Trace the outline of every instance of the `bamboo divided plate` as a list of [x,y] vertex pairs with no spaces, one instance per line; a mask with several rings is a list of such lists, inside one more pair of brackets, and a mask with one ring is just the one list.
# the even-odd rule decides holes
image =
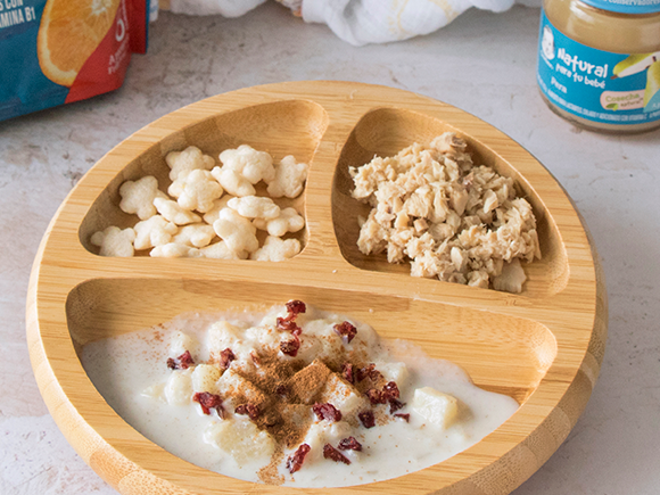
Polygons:
[[[411,93],[385,87],[343,82],[294,82],[253,87],[209,98],[172,113],[136,132],[101,159],[66,198],[45,234],[32,271],[27,308],[27,333],[32,364],[42,395],[60,429],[79,455],[105,480],[123,494],[322,493],[489,495],[510,493],[538,469],[561,444],[583,411],[600,369],[605,344],[607,323],[606,293],[593,246],[569,197],[543,166],[515,142],[491,126],[454,107]],[[478,444],[440,464],[396,479],[347,488],[301,489],[254,484],[212,473],[175,457],[137,433],[112,410],[90,382],[77,356],[82,346],[91,341],[148,327],[189,311],[213,311],[278,304],[296,297],[325,310],[343,313],[370,324],[383,338],[403,338],[422,346],[430,356],[448,359],[463,367],[479,387],[513,396],[522,406],[509,420]],[[365,208],[352,199],[348,167],[367,163],[375,154],[390,155],[415,141],[425,143],[448,129],[466,138],[476,162],[486,164],[511,177],[535,210],[543,259],[525,267],[528,277],[523,294],[517,295],[408,276],[408,266],[389,265],[381,258],[366,258],[357,250],[357,217]],[[169,183],[165,154],[194,144],[210,155],[244,143],[271,153],[277,161],[289,153],[311,165],[305,191],[300,200],[307,221],[301,254],[282,263],[201,259],[103,258],[89,242],[91,234],[110,225],[126,226],[135,221],[118,209],[120,183],[155,174],[163,191]]]

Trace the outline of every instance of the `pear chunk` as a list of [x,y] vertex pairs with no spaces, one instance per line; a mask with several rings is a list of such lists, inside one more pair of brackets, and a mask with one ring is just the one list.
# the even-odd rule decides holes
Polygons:
[[211,425],[206,430],[204,438],[206,442],[218,448],[233,457],[237,464],[241,465],[258,459],[270,457],[273,453],[275,448],[275,441],[268,432],[259,430],[256,425],[249,420],[239,419],[227,419]]
[[458,402],[456,398],[452,396],[438,391],[430,387],[424,387],[415,390],[412,405],[413,410],[430,422],[439,426],[445,429],[449,427],[456,421],[458,413]]

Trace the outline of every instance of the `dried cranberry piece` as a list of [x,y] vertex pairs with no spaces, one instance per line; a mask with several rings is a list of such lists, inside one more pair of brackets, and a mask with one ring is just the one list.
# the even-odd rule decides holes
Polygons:
[[343,367],[342,368],[342,374],[345,380],[352,384],[356,383],[355,382],[355,378],[353,369],[353,365],[350,363],[344,363]]
[[372,388],[365,391],[365,395],[370,401],[372,405],[383,404],[387,403],[387,395],[383,391],[376,389]]
[[286,308],[290,315],[296,316],[301,313],[306,313],[306,306],[304,302],[300,300],[291,300],[286,303]]
[[365,428],[371,428],[375,426],[375,419],[372,411],[365,411],[358,414],[358,417],[362,423]]
[[340,452],[329,444],[326,444],[323,449],[323,454],[325,459],[330,459],[336,462],[341,462],[350,465],[351,461],[347,458]]
[[327,403],[322,404],[320,403],[315,403],[313,406],[313,410],[314,412],[320,420],[339,421],[342,419],[342,415],[340,411],[331,404]]
[[279,385],[276,390],[276,393],[281,396],[287,396],[289,392],[288,388],[284,385]]
[[183,354],[178,357],[179,362],[180,360],[180,365],[182,369],[186,369],[190,366],[194,364],[193,358],[188,350],[186,350]]
[[301,444],[293,455],[288,458],[286,467],[288,471],[292,474],[300,469],[308,452],[312,449],[308,444]]
[[382,378],[383,376],[378,370],[374,369],[370,369],[368,373],[368,377],[373,381],[376,381]]
[[336,333],[342,337],[346,342],[346,343],[350,343],[356,335],[357,331],[356,327],[349,322],[345,321],[340,324],[337,324],[333,327]]
[[279,330],[290,331],[294,339],[280,342],[280,349],[283,354],[295,357],[297,354],[300,344],[299,336],[301,335],[302,329],[295,323],[298,313],[306,313],[306,308],[305,303],[299,300],[290,300],[286,305],[288,313],[286,317],[278,317],[276,320],[276,325]]
[[181,369],[185,370],[195,363],[194,362],[190,353],[187,349],[186,351],[175,359],[171,358],[167,358],[167,365],[169,369],[176,370]]
[[369,378],[373,381],[376,381],[382,376],[380,372],[375,369],[375,364],[371,362],[368,366],[361,368],[357,369],[355,373],[355,378],[357,382],[362,382],[365,378]]
[[232,361],[236,359],[236,357],[230,348],[227,348],[220,352],[220,366],[225,370],[229,368]]
[[257,355],[254,351],[250,351],[250,356],[253,362],[256,366],[260,366],[261,364],[261,359],[258,354]]
[[[367,366],[362,368],[358,368],[355,372],[355,378],[356,382],[360,382],[364,380],[367,376],[368,374],[368,370]],[[371,364],[374,366],[375,368],[375,364]]]
[[400,397],[400,393],[397,385],[394,381],[390,381],[383,387],[383,391],[386,396],[388,400],[398,399]]
[[286,308],[288,313],[286,317],[277,317],[277,326],[281,329],[286,330],[290,329],[284,327],[288,321],[292,323],[296,320],[298,314],[306,312],[306,308],[305,303],[299,300],[291,300],[286,303]]
[[292,320],[288,320],[279,316],[276,320],[276,323],[278,330],[285,331],[289,331],[293,333],[295,332],[300,333],[302,329]]
[[396,413],[398,414],[394,414],[394,417],[400,418],[406,420],[404,421],[409,422],[410,416],[410,414],[408,413]]
[[210,414],[210,409],[215,409],[217,413],[220,418],[224,418],[224,409],[222,405],[222,400],[219,395],[212,394],[208,392],[196,392],[193,397],[193,401],[198,402],[200,405],[204,414]]
[[244,404],[238,405],[235,409],[235,413],[243,415],[247,414],[250,419],[254,421],[259,417],[260,411],[257,405],[250,403],[246,403],[248,404]]
[[398,410],[402,409],[402,408],[407,404],[402,402],[397,399],[391,399],[389,400],[390,408],[390,414],[392,414]]
[[300,341],[296,336],[295,338],[287,341],[280,341],[280,349],[283,354],[288,355],[292,357],[296,357],[299,347],[300,349]]
[[350,437],[343,439],[339,442],[338,447],[341,450],[347,450],[362,451],[362,446],[352,435]]

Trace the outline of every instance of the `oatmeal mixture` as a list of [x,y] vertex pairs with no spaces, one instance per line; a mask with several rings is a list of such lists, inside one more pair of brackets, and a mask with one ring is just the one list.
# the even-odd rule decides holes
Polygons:
[[433,140],[427,148],[416,143],[391,157],[376,157],[366,165],[349,169],[355,185],[353,197],[372,206],[368,219],[362,219],[358,247],[366,255],[386,252],[389,263],[411,262],[411,275],[487,288],[491,285],[495,289],[519,293],[526,278],[519,260],[529,262],[541,257],[535,219],[531,206],[524,198],[517,197],[513,179],[500,175],[490,167],[473,163],[465,141],[453,133],[444,133]]
[[519,406],[513,399],[476,388],[461,369],[446,361],[428,359],[419,348],[399,340],[389,347],[381,344],[372,328],[349,318],[309,307],[295,299],[266,313],[204,314],[183,315],[165,325],[88,344],[83,348],[82,363],[90,378],[111,407],[139,432],[170,452],[197,465],[236,478],[269,484],[314,487],[350,486],[393,478],[431,466],[473,445],[509,418]]

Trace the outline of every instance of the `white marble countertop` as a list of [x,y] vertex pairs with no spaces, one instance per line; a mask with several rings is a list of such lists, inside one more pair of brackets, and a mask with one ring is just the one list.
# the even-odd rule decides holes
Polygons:
[[609,295],[609,340],[600,378],[585,411],[567,440],[540,470],[515,491],[515,495],[610,494],[657,495],[660,484],[660,270],[660,226],[656,215],[660,207],[660,131],[629,137],[606,136],[580,130],[551,113],[540,99],[535,82],[536,48],[539,10],[517,6],[502,15],[472,10],[433,35],[393,44],[355,48],[340,41],[323,25],[307,25],[276,4],[267,4],[239,19],[193,18],[164,14],[151,26],[149,54],[133,58],[123,89],[85,101],[0,123],[0,244],[3,253],[0,268],[0,377],[0,493],[7,495],[110,494],[117,493],[80,460],[55,426],[40,396],[32,374],[25,339],[25,298],[32,261],[48,222],[72,186],[104,153],[145,124],[188,103],[216,94],[257,84],[295,80],[334,79],[382,84],[417,92],[460,107],[504,131],[538,158],[568,191],[586,220],[602,258]]

